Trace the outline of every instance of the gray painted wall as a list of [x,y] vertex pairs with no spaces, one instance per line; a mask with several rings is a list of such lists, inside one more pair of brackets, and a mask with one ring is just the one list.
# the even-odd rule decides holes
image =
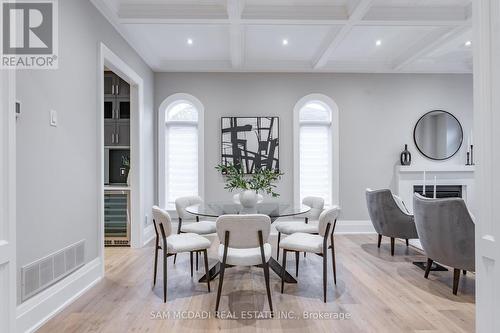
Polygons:
[[463,164],[465,160],[465,147],[453,158],[445,162],[432,162],[426,159],[418,152],[413,143],[413,127],[421,115],[433,109],[449,110],[463,123],[465,133],[469,133],[472,120],[472,75],[466,75],[312,74],[256,74],[180,73],[155,73],[155,111],[165,98],[174,93],[189,93],[198,98],[205,106],[205,200],[230,199],[231,195],[223,188],[223,179],[213,168],[220,162],[220,116],[280,116],[280,166],[285,175],[279,185],[280,200],[290,203],[293,199],[293,144],[292,140],[293,124],[293,108],[300,98],[311,93],[321,93],[329,96],[339,105],[340,139],[340,203],[343,210],[342,220],[368,220],[368,215],[365,206],[364,191],[366,187],[377,188],[393,187],[394,181],[394,167],[399,161],[399,155],[407,142],[415,164],[440,163]]
[[[144,193],[144,207],[151,207],[154,197],[153,134],[150,130],[153,126],[153,72],[89,1],[75,0],[59,1],[59,70],[17,70],[17,99],[22,103],[22,114],[17,123],[17,268],[82,239],[87,239],[86,263],[98,256],[98,199],[96,195],[98,174],[96,169],[97,161],[97,70],[98,48],[101,41],[118,55],[145,80],[145,99],[143,156],[146,163]],[[58,112],[58,127],[49,127],[49,112],[52,108]]]

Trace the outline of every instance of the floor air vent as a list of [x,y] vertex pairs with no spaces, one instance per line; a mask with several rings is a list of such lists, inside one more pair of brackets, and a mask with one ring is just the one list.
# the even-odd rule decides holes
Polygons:
[[28,299],[74,271],[84,265],[85,251],[85,239],[27,265],[21,268],[22,284],[22,301]]

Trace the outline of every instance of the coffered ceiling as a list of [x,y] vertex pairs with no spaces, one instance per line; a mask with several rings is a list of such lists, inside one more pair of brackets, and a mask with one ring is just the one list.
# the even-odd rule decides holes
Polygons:
[[128,41],[155,71],[273,72],[345,72],[392,73],[396,72],[427,73],[472,73],[471,0],[197,0],[90,0]]

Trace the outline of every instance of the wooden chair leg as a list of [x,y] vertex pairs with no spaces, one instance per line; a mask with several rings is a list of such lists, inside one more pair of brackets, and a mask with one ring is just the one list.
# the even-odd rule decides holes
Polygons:
[[465,270],[463,270],[463,275],[466,275],[467,273],[467,271]]
[[296,265],[296,277],[298,276],[299,264],[299,256],[300,252],[296,251],[295,253]]
[[323,289],[324,303],[326,303],[327,287],[327,253],[328,252],[324,251],[323,256]]
[[166,249],[163,249],[163,285],[164,299],[164,303],[166,303],[167,295],[167,256]]
[[333,272],[334,280],[334,284],[336,284],[336,264],[335,257],[334,242],[334,238],[332,233],[331,235],[331,244],[332,262]]
[[[216,311],[216,316],[218,316],[218,312],[220,301],[223,282],[226,263],[229,240],[229,231],[225,231],[224,244],[224,248],[223,259],[221,265],[219,276],[219,281],[217,297],[216,302],[216,306],[215,313]],[[209,278],[208,275],[207,278]]]
[[282,233],[278,232],[277,245],[277,261],[279,261],[279,256],[280,248],[279,249],[280,242],[281,234]]
[[198,261],[199,255],[197,254],[199,254],[197,250],[196,253],[196,271],[198,271],[199,267]]
[[219,282],[217,295],[216,302],[216,308],[215,310],[216,314],[217,314],[219,307],[221,295],[222,288],[224,276],[225,267],[225,263],[221,263],[221,266],[219,276]]
[[266,286],[267,295],[268,297],[268,301],[271,313],[271,316],[273,316],[273,308],[271,294],[270,286],[269,267],[268,263],[263,263],[264,274]]
[[175,253],[174,258],[174,264],[176,264],[177,253],[176,255]]
[[153,285],[154,287],[156,283],[157,269],[158,253],[159,249],[158,238],[155,243],[155,247],[154,264],[154,270]]
[[391,237],[391,256],[394,256],[395,238]]
[[264,272],[265,281],[268,300],[271,313],[272,318],[273,316],[273,309],[271,295],[269,276],[269,267],[265,257],[263,239],[262,231],[259,230],[258,233],[259,241],[261,256],[262,264]]
[[453,294],[456,295],[457,295],[459,283],[460,277],[460,269],[454,269],[453,289]]
[[304,252],[304,258],[306,258],[306,252]]
[[203,252],[204,254],[204,261],[205,271],[207,279],[208,292],[210,292],[210,280],[209,275],[208,260],[208,256],[206,248]]
[[380,248],[382,239],[382,235],[380,233],[378,236],[378,248]]
[[284,277],[286,273],[286,258],[287,250],[285,249],[283,249],[283,258],[281,280],[281,292],[283,295],[284,287]]
[[428,257],[427,262],[426,269],[424,275],[425,278],[427,279],[433,263],[433,260],[429,258]]
[[409,241],[410,240],[406,239],[406,244],[407,248],[409,245]]
[[193,277],[193,253],[191,250],[190,255],[190,267],[191,277]]

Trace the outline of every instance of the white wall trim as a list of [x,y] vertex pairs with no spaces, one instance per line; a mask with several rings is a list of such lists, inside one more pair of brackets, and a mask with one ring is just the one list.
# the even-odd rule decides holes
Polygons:
[[104,276],[104,164],[104,108],[103,104],[104,94],[104,80],[103,75],[105,66],[110,69],[130,84],[131,114],[131,178],[131,246],[135,248],[143,247],[144,226],[143,222],[144,210],[142,197],[143,191],[143,177],[142,141],[142,120],[144,109],[144,86],[143,79],[126,63],[102,42],[98,50],[98,57],[97,76],[98,80],[97,89],[97,108],[101,111],[97,113],[97,143],[98,161],[97,168],[98,180],[97,187],[97,191],[99,218],[99,256],[101,259],[102,268]]
[[312,101],[319,101],[325,104],[330,109],[331,113],[330,139],[332,140],[331,151],[331,164],[332,186],[331,192],[332,196],[332,205],[339,205],[339,197],[340,167],[339,158],[340,154],[339,149],[339,141],[340,137],[339,132],[339,110],[338,106],[333,99],[323,94],[314,93],[302,97],[296,104],[293,111],[293,147],[294,163],[293,174],[294,179],[293,183],[294,201],[296,205],[300,205],[300,172],[299,145],[300,121],[299,116],[300,110],[308,103]]
[[498,220],[498,203],[500,199],[500,194],[497,188],[500,183],[498,168],[500,161],[500,153],[498,149],[500,120],[498,114],[500,107],[500,97],[498,93],[500,89],[500,16],[500,2],[496,0],[474,0],[473,5],[473,11],[474,83],[474,140],[476,156],[475,182],[476,190],[475,236],[476,294],[476,332],[500,332],[500,289],[498,285],[500,278],[500,230]]
[[158,150],[157,154],[158,158],[158,168],[157,172],[158,182],[158,196],[159,206],[165,208],[170,208],[165,206],[166,198],[166,191],[165,187],[166,177],[165,171],[166,169],[165,160],[165,125],[167,108],[173,103],[180,100],[184,100],[195,106],[199,113],[198,118],[198,188],[199,192],[198,195],[205,199],[205,183],[204,174],[205,170],[204,155],[204,129],[205,125],[204,120],[204,105],[199,99],[192,95],[185,93],[177,93],[167,97],[160,105],[158,111],[158,127],[157,144]]
[[0,331],[15,331],[16,287],[17,278],[16,275],[17,270],[16,261],[16,125],[15,102],[16,77],[14,70],[1,70],[0,75],[0,106],[1,110],[0,119]]
[[64,279],[26,301],[18,306],[16,312],[17,332],[34,332],[49,320],[64,309],[97,283],[102,278],[101,269],[101,258],[96,258],[79,269]]

